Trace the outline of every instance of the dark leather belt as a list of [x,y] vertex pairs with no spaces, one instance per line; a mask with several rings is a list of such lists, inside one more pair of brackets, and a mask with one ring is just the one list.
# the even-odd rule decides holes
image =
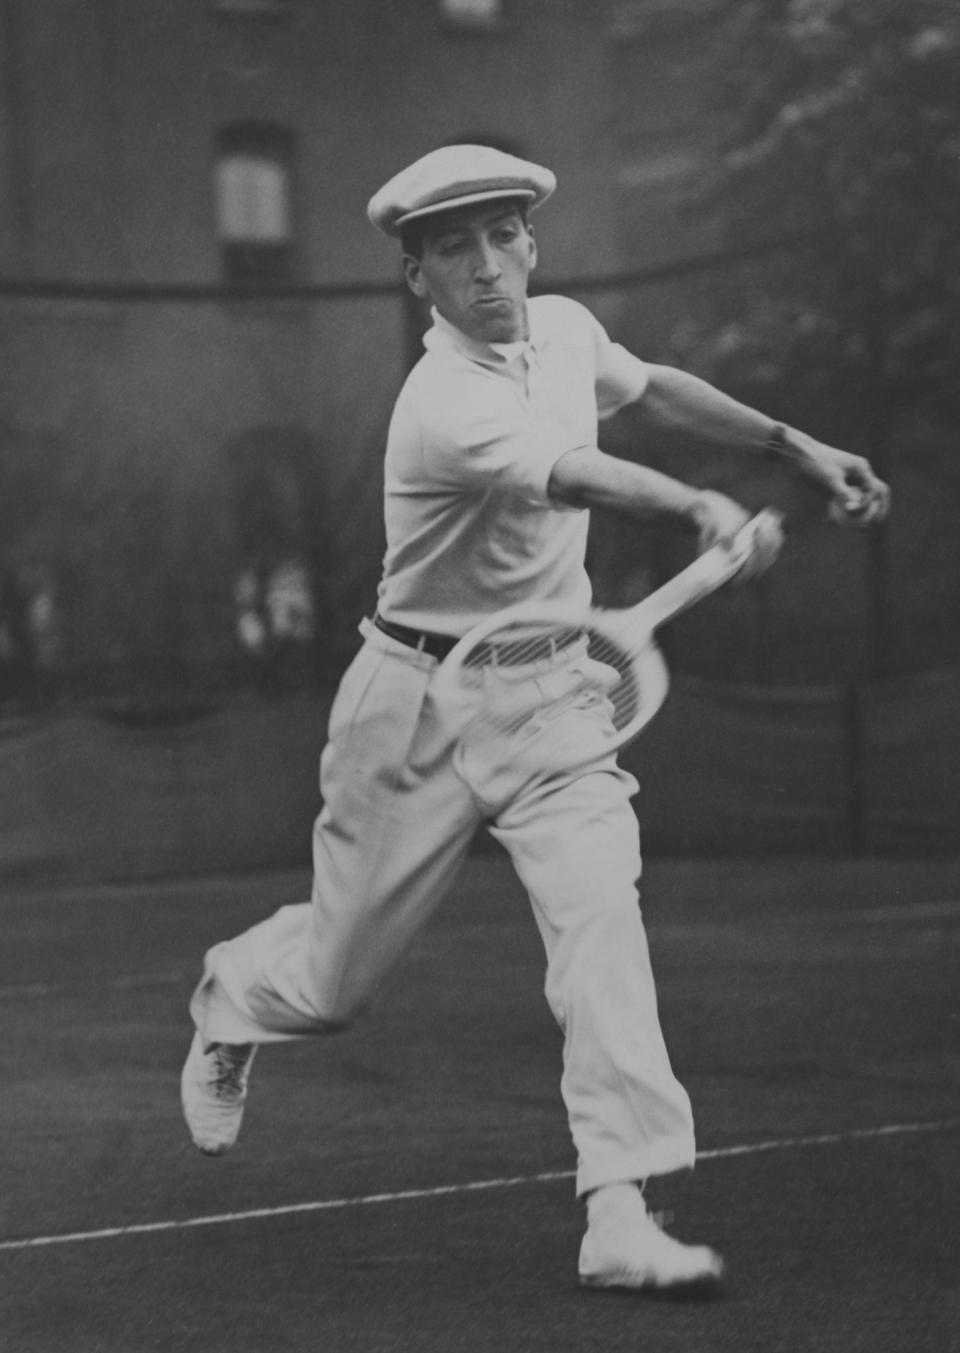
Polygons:
[[423,652],[439,660],[445,658],[457,642],[457,638],[453,636],[420,631],[386,620],[377,612],[373,618],[374,625],[387,636],[405,645]]
[[[520,665],[519,658],[522,652],[522,665],[547,660],[581,640],[583,636],[583,630],[574,628],[561,631],[554,637],[522,643],[519,654],[516,645],[480,644],[473,653],[473,666],[488,662],[509,667]],[[382,632],[393,639],[442,661],[458,642],[455,636],[420,631],[385,620],[378,612],[374,614],[373,623]]]

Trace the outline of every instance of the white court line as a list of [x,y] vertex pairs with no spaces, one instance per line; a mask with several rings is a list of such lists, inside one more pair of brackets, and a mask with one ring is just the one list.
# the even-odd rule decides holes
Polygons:
[[[341,1210],[390,1203],[424,1200],[568,1180],[575,1178],[575,1171],[552,1171],[426,1188],[395,1191],[187,1218],[61,1234],[0,1241],[0,1251],[13,1251],[183,1230],[309,1213]],[[836,1132],[769,1140],[706,1150],[697,1154],[697,1161],[719,1160],[777,1151],[847,1143],[860,1140],[924,1133],[942,1133],[960,1127],[960,1117],[935,1121],[894,1124]]]

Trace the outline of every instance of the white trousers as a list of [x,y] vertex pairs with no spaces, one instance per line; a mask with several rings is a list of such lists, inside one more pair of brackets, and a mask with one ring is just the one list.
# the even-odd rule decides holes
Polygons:
[[[237,1043],[277,1041],[344,1028],[369,1004],[381,979],[450,890],[481,822],[504,845],[529,896],[547,956],[546,997],[564,1036],[562,1092],[578,1157],[577,1192],[693,1166],[695,1151],[690,1102],[671,1069],[659,1022],[654,983],[636,887],[641,867],[637,820],[630,803],[637,784],[598,743],[600,707],[568,710],[521,754],[485,744],[455,768],[450,724],[431,694],[435,659],[398,643],[364,621],[365,644],[344,677],[331,710],[328,741],[321,758],[322,809],[313,832],[314,881],[311,902],[283,907],[267,920],[210,950],[190,1009],[196,1025],[207,1040]],[[583,684],[583,660],[575,650],[554,660],[551,681]]]

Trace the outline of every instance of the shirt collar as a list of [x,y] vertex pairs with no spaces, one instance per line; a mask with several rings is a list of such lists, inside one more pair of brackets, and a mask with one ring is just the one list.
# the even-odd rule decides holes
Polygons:
[[456,350],[472,360],[488,367],[499,368],[505,367],[522,355],[526,357],[533,353],[534,347],[531,339],[510,343],[489,343],[474,339],[462,332],[448,321],[433,307],[430,312],[434,324],[423,337],[424,346],[430,351]]

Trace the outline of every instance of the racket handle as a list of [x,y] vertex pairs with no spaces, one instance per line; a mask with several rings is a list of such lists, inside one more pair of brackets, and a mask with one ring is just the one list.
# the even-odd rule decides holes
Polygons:
[[644,609],[644,617],[652,630],[713,592],[736,576],[749,560],[755,548],[757,532],[764,523],[774,522],[782,529],[782,515],[776,509],[768,508],[757,514],[745,524],[729,543],[719,543],[704,552],[686,568],[665,583],[640,604]]

